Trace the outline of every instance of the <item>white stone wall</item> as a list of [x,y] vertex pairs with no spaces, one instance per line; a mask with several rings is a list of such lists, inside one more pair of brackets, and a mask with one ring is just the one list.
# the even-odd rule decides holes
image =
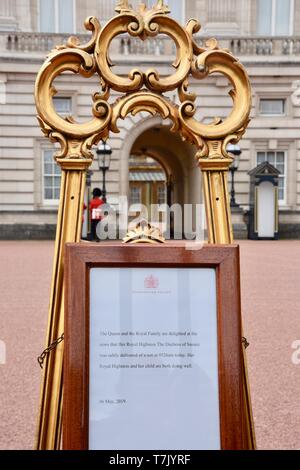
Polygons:
[[5,29],[11,30],[16,28],[16,0],[1,0],[0,5],[0,31],[3,30],[7,30]]

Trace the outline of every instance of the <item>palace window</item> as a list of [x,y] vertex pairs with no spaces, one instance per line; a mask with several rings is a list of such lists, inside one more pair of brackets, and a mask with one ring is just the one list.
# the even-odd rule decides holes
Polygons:
[[284,99],[261,99],[260,102],[260,114],[265,115],[283,115],[285,114],[285,110],[286,100]]
[[75,27],[75,14],[76,0],[39,0],[40,32],[49,33],[74,33],[76,28]]
[[[185,0],[167,0],[165,3],[169,8],[171,11],[171,17],[178,21],[180,24],[184,24],[185,20],[185,9],[186,5],[185,4]],[[144,2],[149,8],[156,4],[158,0],[144,0]],[[132,6],[136,8],[142,2],[139,0],[132,0],[128,3],[132,4]]]
[[259,35],[270,36],[287,36],[293,34],[294,6],[294,0],[258,0],[257,7],[257,32]]
[[157,204],[160,205],[166,204],[166,187],[165,185],[161,185],[158,187],[157,194]]
[[266,161],[273,165],[280,172],[279,181],[279,200],[282,204],[285,203],[286,197],[286,158],[287,152],[283,151],[267,151],[263,152],[259,151],[261,152],[257,152],[257,165],[266,162]]
[[56,163],[53,157],[54,151],[51,149],[43,151],[43,200],[46,205],[57,204],[59,200],[60,194],[61,172],[60,167]]
[[68,116],[72,115],[72,98],[70,97],[62,97],[58,96],[53,98],[53,102],[56,112],[62,116]]
[[236,22],[237,12],[237,0],[209,0],[207,8],[208,8],[207,14],[208,18],[208,23],[232,23]]
[[130,191],[130,205],[139,204],[141,204],[142,200],[142,188],[137,186],[131,186]]

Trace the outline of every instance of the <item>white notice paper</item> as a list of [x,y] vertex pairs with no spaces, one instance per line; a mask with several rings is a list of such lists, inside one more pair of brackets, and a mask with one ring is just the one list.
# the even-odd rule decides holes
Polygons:
[[90,363],[89,450],[185,450],[220,449],[217,318],[216,293],[216,273],[214,269],[200,268],[93,268],[90,274]]

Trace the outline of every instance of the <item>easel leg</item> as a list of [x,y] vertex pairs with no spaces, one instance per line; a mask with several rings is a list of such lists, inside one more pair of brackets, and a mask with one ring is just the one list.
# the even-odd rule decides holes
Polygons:
[[[49,320],[47,338],[47,346],[61,336],[64,331],[64,289],[63,282],[64,260],[64,249],[65,243],[72,243],[79,242],[81,237],[83,204],[86,175],[86,163],[82,164],[82,169],[76,170],[62,168],[61,194],[56,237],[50,305],[49,310]],[[47,357],[42,381],[40,409],[36,442],[36,450],[56,450],[61,448],[62,420],[62,395],[63,385],[62,381],[63,367],[63,342]]]
[[[217,143],[211,143],[208,147],[211,154],[209,158],[201,158],[199,162],[203,177],[203,182],[207,219],[209,244],[233,244],[233,233],[227,179],[229,166],[233,161],[226,158],[221,157],[221,142]],[[254,424],[252,410],[246,355],[244,345],[242,344],[243,391],[244,411],[247,440],[245,447],[250,450],[256,449],[256,444]],[[216,152],[219,151],[219,159]]]

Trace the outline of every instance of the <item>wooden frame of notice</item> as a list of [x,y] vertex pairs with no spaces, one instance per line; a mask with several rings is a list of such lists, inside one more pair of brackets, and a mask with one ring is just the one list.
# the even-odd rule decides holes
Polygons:
[[222,450],[252,450],[251,438],[247,422],[248,406],[243,389],[243,368],[240,287],[239,247],[234,245],[230,246],[206,246],[196,251],[189,251],[183,246],[168,244],[159,246],[149,245],[132,245],[106,244],[102,246],[70,244],[66,246],[66,258],[65,281],[66,290],[65,307],[65,344],[63,449],[68,450],[89,450],[89,348],[90,328],[89,324],[90,270],[96,268],[130,267],[135,268],[147,267],[158,268],[212,268],[216,269],[217,288],[218,374],[219,380],[220,437]]

